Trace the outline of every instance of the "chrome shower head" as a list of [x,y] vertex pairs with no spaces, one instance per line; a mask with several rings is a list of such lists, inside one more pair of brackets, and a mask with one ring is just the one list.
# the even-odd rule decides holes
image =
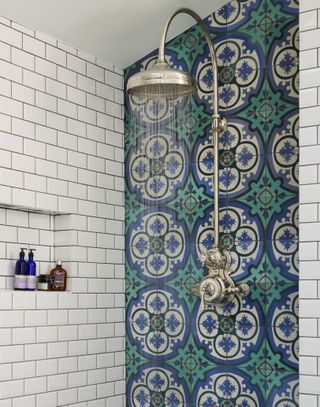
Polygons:
[[130,77],[127,84],[127,90],[129,94],[136,96],[146,96],[156,98],[164,97],[166,98],[173,97],[171,98],[190,95],[196,92],[197,88],[196,82],[192,75],[186,72],[170,67],[166,61],[158,61],[149,69],[138,73]]

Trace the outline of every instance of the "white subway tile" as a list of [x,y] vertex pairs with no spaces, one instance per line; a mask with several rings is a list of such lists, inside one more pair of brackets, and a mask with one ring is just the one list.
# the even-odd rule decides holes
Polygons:
[[86,372],[76,372],[74,373],[69,373],[68,376],[68,387],[70,388],[77,387],[81,387],[86,385],[87,383],[87,376]]
[[58,81],[62,82],[69,85],[76,87],[77,78],[77,74],[74,72],[68,69],[58,66]]
[[301,375],[300,378],[300,389],[301,393],[317,394],[320,395],[320,376],[316,377],[316,376],[305,375]]
[[91,124],[96,124],[97,122],[97,113],[95,110],[84,108],[86,107],[78,106],[78,119],[84,122]]
[[29,362],[22,362],[13,364],[13,378],[14,380],[19,379],[21,379],[35,376],[35,363],[36,362],[33,361]]
[[58,197],[58,210],[62,212],[69,213],[77,213],[78,211],[78,204],[76,199],[63,197]]
[[57,101],[56,97],[53,96],[42,92],[37,91],[36,94],[36,105],[46,110],[57,112]]
[[57,163],[44,160],[40,159],[36,159],[36,173],[42,175],[49,176],[54,178],[57,177]]
[[317,18],[317,10],[311,10],[311,11],[300,13],[300,30],[301,32],[309,30],[313,30],[317,28],[318,23]]
[[97,81],[104,82],[104,78],[105,74],[104,73],[104,69],[98,66],[88,62],[87,65],[87,76],[97,80]]
[[58,360],[58,371],[59,373],[63,373],[72,372],[77,370],[77,358],[75,357],[66,357],[68,358],[63,358]]
[[78,401],[82,401],[95,400],[96,398],[96,386],[92,385],[94,386],[84,386],[79,388],[78,391]]
[[53,342],[47,344],[47,352],[48,358],[59,358],[68,356],[68,342]]
[[58,164],[58,178],[61,179],[69,181],[76,182],[77,180],[77,170],[75,167],[67,166],[69,165]]
[[0,112],[0,131],[11,132],[11,122],[15,122],[13,121],[17,119],[11,117],[11,116],[5,114],[1,114]]
[[18,187],[22,188],[23,186],[23,173],[8,169],[2,168],[0,168],[0,184],[14,187]]
[[319,48],[320,46],[320,29],[316,29],[318,30],[313,30],[305,31],[300,33],[300,44],[301,50],[306,50],[314,48]]
[[21,171],[26,172],[30,172],[34,173],[35,171],[35,158],[29,156],[13,153],[12,156],[12,168]]
[[45,144],[40,142],[28,139],[24,139],[24,154],[35,157],[44,158],[46,157],[46,151]]
[[79,169],[78,172],[78,182],[80,182],[82,184],[91,185],[95,186],[97,183],[97,175],[94,171],[90,171],[82,169]]
[[105,73],[105,83],[111,86],[122,90],[123,88],[123,75],[120,75],[106,70]]
[[22,34],[16,30],[13,29],[6,26],[7,25],[0,24],[0,35],[1,41],[2,41],[11,45],[18,48],[22,48]]
[[67,123],[68,133],[69,133],[77,135],[81,137],[86,137],[86,124],[82,122],[69,118],[67,119]]
[[[41,360],[36,362],[36,375],[39,376],[44,376],[56,374],[58,373],[58,360],[56,359],[51,359],[47,360]],[[39,328],[42,329],[47,329],[47,327],[43,328]],[[52,330],[51,326],[49,329]]]
[[12,194],[12,201],[14,205],[27,207],[31,208],[35,208],[35,203],[36,201],[35,196],[35,192],[19,189],[13,189]]
[[35,328],[14,328],[12,331],[12,343],[15,345],[31,343],[35,343],[36,336],[35,329]]
[[36,73],[24,69],[23,72],[23,84],[34,89],[40,90],[41,91],[45,91],[45,77]]
[[37,123],[41,125],[45,124],[46,120],[46,111],[40,108],[24,104],[24,119],[30,121],[34,123]]
[[75,71],[84,75],[86,74],[86,62],[76,56],[69,54],[67,54],[67,67],[71,70]]
[[58,99],[58,113],[69,117],[77,118],[77,105],[73,103],[63,100]]
[[104,172],[105,170],[105,160],[101,158],[93,156],[88,156],[88,163],[87,163],[89,171],[90,170],[92,170],[96,172]]
[[42,42],[38,40],[27,35],[23,35],[23,49],[28,52],[40,57],[45,57],[45,44]]
[[114,118],[111,116],[106,115],[98,112],[97,115],[97,125],[103,128],[111,130],[114,130]]
[[16,48],[12,48],[11,60],[13,64],[17,65],[30,70],[34,70],[35,66],[35,57],[29,53],[23,51]]
[[302,108],[314,106],[317,106],[318,100],[317,89],[315,88],[310,88],[306,89],[302,89],[300,92],[300,107]]
[[46,44],[46,59],[55,63],[56,64],[64,66],[66,66],[66,52],[59,49],[55,46],[52,46],[48,44]]
[[0,363],[3,364],[10,362],[11,363],[16,362],[23,361],[23,346],[19,345],[21,346],[2,346],[0,349]]
[[299,138],[299,142],[301,147],[309,145],[313,145],[317,144],[317,135],[318,131],[317,126],[312,126],[314,127],[309,127],[301,128],[300,131]]
[[2,398],[18,397],[23,395],[24,388],[23,384],[23,380],[11,380],[13,381],[1,382],[0,383],[0,393]]
[[57,68],[55,64],[44,59],[36,57],[35,64],[35,70],[37,73],[53,79],[57,79]]
[[66,98],[67,88],[66,84],[65,84],[49,78],[46,78],[46,92],[60,98]]
[[87,94],[87,107],[93,110],[103,112],[104,114],[105,110],[105,101],[104,99],[97,96],[91,94]]
[[22,118],[23,114],[23,105],[21,102],[8,98],[4,96],[0,96],[0,112],[9,115]]
[[97,82],[96,87],[96,91],[97,95],[104,98],[104,99],[113,100],[114,98],[114,88],[110,86],[106,85],[102,83]]
[[51,392],[49,393],[48,392],[41,394],[37,394],[36,397],[37,406],[50,407],[56,407],[57,405],[57,393],[55,392]]
[[95,94],[96,84],[94,80],[92,79],[82,75],[78,75],[77,78],[77,82],[78,88],[79,88],[87,92]]
[[3,42],[1,42],[0,45],[0,51],[1,59],[5,60],[10,61],[11,55],[11,49],[10,45],[6,44]]
[[312,49],[310,50],[300,51],[300,61],[299,59],[300,65],[300,69],[302,70],[306,69],[315,68],[318,66],[317,59],[317,49]]
[[12,84],[12,96],[13,98],[23,102],[31,104],[35,104],[35,91],[32,89],[28,87],[19,84],[13,83]]
[[58,130],[63,131],[65,132],[67,128],[67,124],[66,117],[62,116],[52,112],[47,112],[47,124],[48,126]]
[[62,390],[58,392],[58,405],[64,405],[71,404],[77,402],[77,389],[68,389],[66,390]]
[[68,86],[67,89],[67,99],[70,101],[79,105],[81,105],[85,106],[86,104],[86,94],[84,91],[77,89],[73,87]]
[[46,391],[46,378],[44,377],[41,377],[37,378],[33,378],[25,379],[24,384],[25,382],[25,394],[34,394],[41,393],[45,391]]

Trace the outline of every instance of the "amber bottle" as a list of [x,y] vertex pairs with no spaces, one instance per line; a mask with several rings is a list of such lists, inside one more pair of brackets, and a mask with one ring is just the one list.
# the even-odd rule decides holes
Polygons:
[[50,276],[52,277],[52,290],[55,291],[64,291],[66,290],[67,272],[62,268],[62,264],[60,260],[57,263],[56,267],[50,272]]

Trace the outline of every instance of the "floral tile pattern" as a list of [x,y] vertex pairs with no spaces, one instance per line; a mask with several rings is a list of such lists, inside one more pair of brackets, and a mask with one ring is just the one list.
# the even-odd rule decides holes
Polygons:
[[[126,162],[126,274],[127,312],[127,406],[132,407],[207,407],[222,406],[253,407],[298,406],[298,96],[298,0],[234,0],[204,19],[217,51],[219,83],[219,103],[222,115],[227,118],[228,128],[219,138],[220,152],[219,168],[220,196],[219,226],[221,246],[232,253],[231,271],[233,279],[250,284],[250,294],[241,303],[236,299],[224,308],[210,307],[202,312],[198,298],[191,293],[191,288],[207,274],[198,256],[214,244],[213,214],[214,157],[211,128],[213,74],[207,45],[198,26],[194,26],[168,43],[166,53],[171,66],[191,72],[197,78],[199,91],[192,97],[173,100],[154,100],[146,98],[127,98],[125,120]],[[126,78],[153,65],[157,55],[155,51],[126,69]]]

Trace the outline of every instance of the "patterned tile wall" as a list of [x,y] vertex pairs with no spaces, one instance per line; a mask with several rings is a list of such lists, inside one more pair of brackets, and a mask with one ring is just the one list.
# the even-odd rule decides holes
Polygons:
[[[216,49],[219,68],[219,102],[222,114],[228,118],[228,129],[220,138],[221,151],[219,177],[221,189],[220,228],[222,246],[231,251],[233,279],[250,283],[251,293],[241,304],[236,301],[227,307],[199,311],[199,299],[191,295],[190,288],[208,272],[199,263],[199,253],[213,245],[212,215],[213,205],[212,175],[214,155],[211,146],[211,93],[213,76],[207,46],[200,30],[196,25],[170,42],[167,48],[168,59],[173,66],[192,72],[197,78],[200,91],[190,99],[163,101],[132,98],[126,100],[126,184],[127,366],[127,405],[131,407],[189,407],[238,406],[245,407],[298,406],[298,264],[298,182],[297,178],[298,144],[298,0],[234,0],[205,19]],[[126,78],[154,63],[156,51],[126,69]]]

